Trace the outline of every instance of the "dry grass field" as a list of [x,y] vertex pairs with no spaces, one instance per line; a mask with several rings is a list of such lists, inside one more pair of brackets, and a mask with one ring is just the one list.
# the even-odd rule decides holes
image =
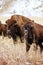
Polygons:
[[[34,46],[34,42],[32,46],[31,44],[31,47],[29,51],[29,52],[26,53],[26,44],[24,39],[24,43],[21,43],[18,37],[16,44],[14,44],[12,38],[10,40],[8,37],[4,37],[4,38],[3,40],[3,36],[0,36],[0,65],[43,65],[43,52],[41,55],[40,50],[39,46],[37,51],[35,51]],[[40,21],[40,19],[33,18],[35,20],[36,19],[37,22],[39,20],[39,21],[41,23],[38,23],[43,25],[43,21],[42,23],[41,22],[43,19],[41,19]],[[2,20],[2,22],[6,20],[8,18],[4,18],[3,21],[1,17],[0,20]]]
[[24,40],[24,44],[23,42],[22,44],[18,38],[16,44],[14,44],[12,38],[10,39],[7,37],[6,37],[3,39],[2,35],[0,38],[0,65],[43,65],[43,53],[41,54],[40,55],[40,51],[39,47],[37,51],[34,50],[34,44],[31,46],[30,51],[26,53],[26,45]]

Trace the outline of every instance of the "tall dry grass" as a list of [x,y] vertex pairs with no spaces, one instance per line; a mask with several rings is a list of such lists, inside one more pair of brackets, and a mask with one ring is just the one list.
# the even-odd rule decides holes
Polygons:
[[30,49],[29,52],[26,53],[26,42],[24,40],[24,44],[23,42],[22,44],[18,38],[16,44],[14,44],[12,38],[10,39],[7,37],[6,37],[3,39],[1,35],[0,40],[0,65],[43,65],[43,52],[41,55],[40,52],[39,48],[40,50],[39,46],[37,51],[35,51],[34,47],[34,43],[33,46],[32,44]]

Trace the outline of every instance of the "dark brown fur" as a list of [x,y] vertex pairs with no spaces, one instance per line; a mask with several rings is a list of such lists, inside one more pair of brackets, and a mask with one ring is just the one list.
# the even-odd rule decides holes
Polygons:
[[27,51],[29,50],[31,44],[33,43],[33,40],[35,40],[36,45],[36,49],[38,46],[38,44],[41,50],[42,53],[43,47],[42,43],[43,41],[43,26],[33,22],[32,24],[28,22],[26,23],[23,25],[24,29],[24,32],[26,29],[28,33],[26,35],[26,40],[27,46],[28,48],[29,47],[28,49],[27,47]]

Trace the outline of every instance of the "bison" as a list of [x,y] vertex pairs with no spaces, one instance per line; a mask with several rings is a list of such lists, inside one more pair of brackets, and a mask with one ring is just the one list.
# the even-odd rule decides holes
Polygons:
[[7,31],[8,35],[10,35],[12,37],[15,42],[17,38],[18,37],[19,37],[22,43],[23,41],[23,34],[20,27],[16,21],[14,20],[13,19],[13,24],[9,26]]
[[7,32],[7,25],[6,24],[2,24],[0,21],[0,35],[4,34],[2,35],[4,36],[8,35],[7,34],[6,30]]
[[22,26],[23,28],[24,34],[26,41],[26,46],[27,52],[30,48],[30,46],[33,42],[34,40],[36,44],[36,50],[39,44],[40,49],[41,53],[43,49],[43,43],[42,45],[43,39],[43,26],[39,24],[38,24],[33,21],[33,23],[32,24],[28,22],[27,22]]

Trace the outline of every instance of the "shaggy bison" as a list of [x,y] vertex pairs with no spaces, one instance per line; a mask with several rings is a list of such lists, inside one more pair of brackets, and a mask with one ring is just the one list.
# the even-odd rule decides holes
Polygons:
[[7,25],[6,24],[2,24],[0,20],[0,35],[4,34],[2,35],[5,36],[7,35],[7,31],[6,33],[7,29]]
[[14,20],[13,19],[13,24],[12,24],[9,26],[7,31],[8,35],[10,35],[13,39],[15,42],[18,36],[19,37],[21,41],[22,42],[23,42],[22,39],[23,41],[22,37],[23,39],[23,34],[20,27],[16,21]]
[[27,48],[26,46],[27,52],[30,48],[30,46],[33,42],[34,40],[36,44],[36,49],[38,46],[39,45],[41,53],[43,49],[43,43],[42,45],[43,39],[43,26],[40,25],[36,23],[34,23],[34,20],[32,24],[28,22],[26,22],[23,26],[24,35],[26,39],[26,44]]

